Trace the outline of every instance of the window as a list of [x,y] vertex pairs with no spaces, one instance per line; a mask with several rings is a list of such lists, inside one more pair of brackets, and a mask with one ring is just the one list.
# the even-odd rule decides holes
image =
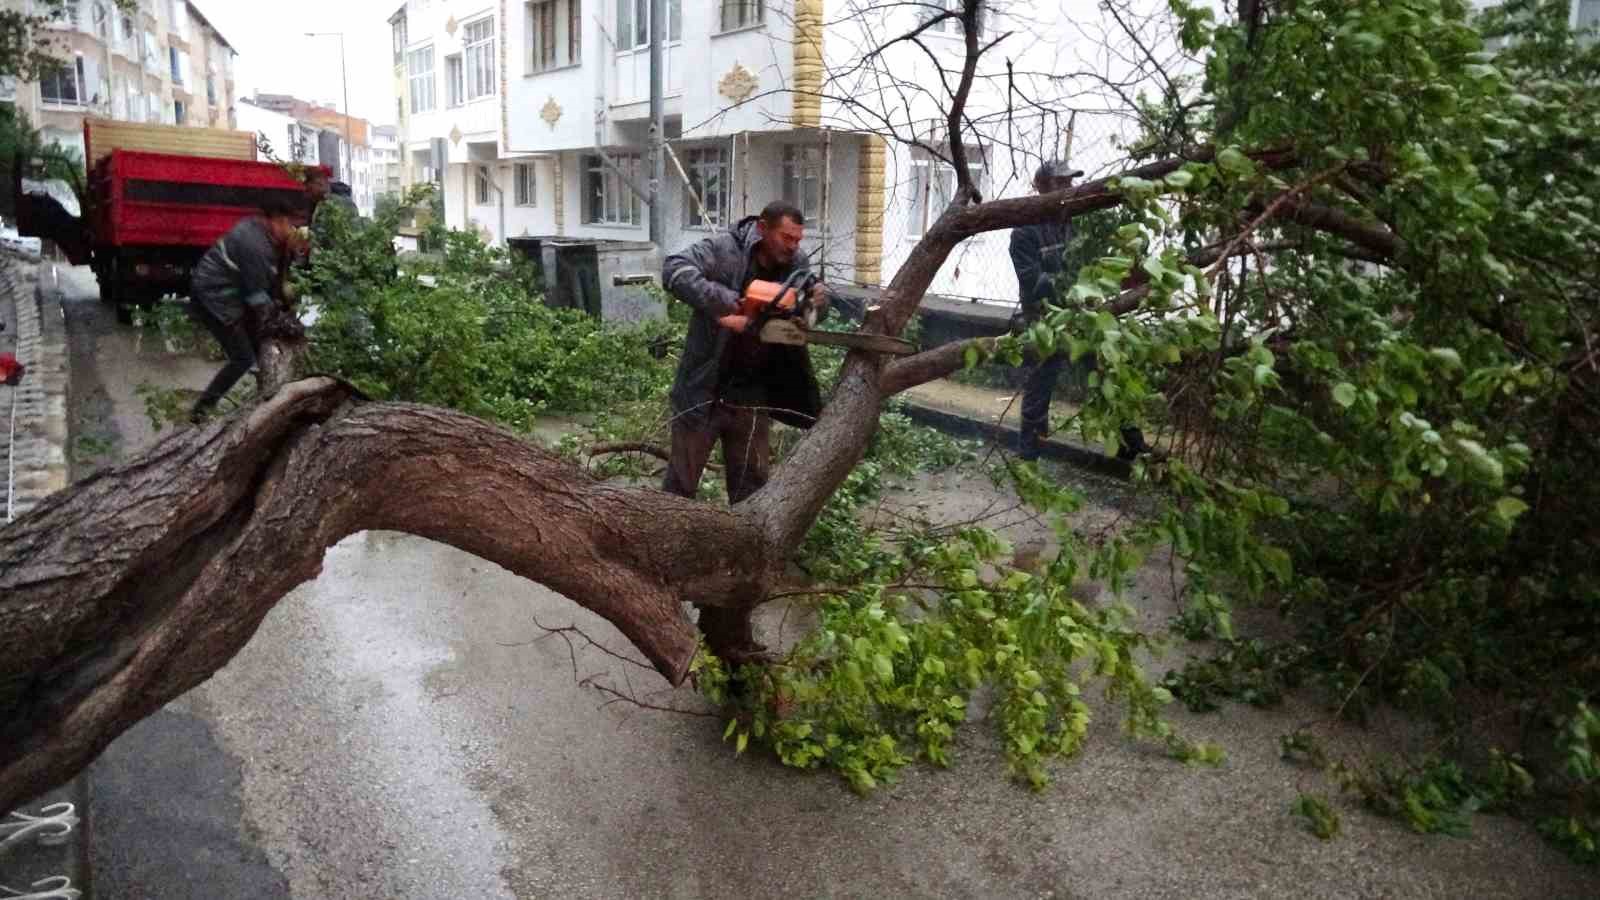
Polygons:
[[[1575,28],[1580,32],[1586,32],[1600,25],[1600,0],[1579,0]],[[1587,45],[1596,40],[1595,33],[1590,32],[1579,37],[1580,44]]]
[[58,28],[77,28],[79,20],[79,14],[78,3],[70,1],[63,6],[58,7],[52,17],[52,23]]
[[120,19],[120,43],[123,48],[132,50],[137,44],[137,34],[132,17],[128,15],[122,15]]
[[154,33],[147,30],[143,33],[142,60],[147,70],[154,74],[159,72],[159,65],[158,46]]
[[176,0],[168,0],[168,10],[169,32],[177,34],[187,42],[188,36],[187,9],[186,4],[181,4]]
[[425,47],[408,53],[409,92],[412,112],[427,112],[435,109],[434,62],[432,47]]
[[[588,224],[639,225],[642,221],[640,200],[615,171],[605,165],[598,155],[585,156],[583,211],[583,221]],[[612,159],[629,179],[637,181],[641,168],[639,155],[617,155]]]
[[183,74],[180,68],[179,51],[176,46],[169,46],[169,55],[171,79],[175,84],[182,85],[184,82]]
[[74,63],[57,66],[41,74],[39,83],[41,98],[44,103],[62,105],[83,105],[87,99],[84,94],[84,59],[80,56],[75,58]]
[[519,206],[536,206],[536,179],[534,166],[530,164],[516,164],[514,168],[515,192],[515,203]]
[[764,21],[764,0],[721,0],[721,31],[727,31],[759,24]]
[[[685,228],[715,228],[727,224],[731,177],[727,148],[690,149],[686,155],[685,168],[689,178],[684,197]],[[697,193],[704,206],[704,214],[692,195]]]
[[479,166],[476,172],[476,182],[475,187],[476,201],[478,205],[487,205],[491,202],[490,197],[491,185],[489,172],[487,167]]
[[494,51],[494,18],[485,18],[464,26],[464,45],[467,99],[472,100],[496,94],[498,90]]
[[463,69],[463,60],[461,54],[456,54],[445,57],[446,107],[455,107],[463,104],[465,87]]
[[144,117],[148,122],[159,123],[163,115],[163,107],[157,95],[148,92],[144,97]]
[[392,27],[393,49],[393,61],[396,66],[401,65],[405,58],[405,49],[408,42],[407,33],[407,20],[403,17],[394,23]]
[[[956,17],[943,19],[930,27],[927,31],[947,34],[959,37],[963,36],[963,25],[959,15],[962,11],[962,0],[921,0],[928,5],[941,7],[947,12],[956,14]],[[982,38],[986,30],[988,18],[987,3],[979,7],[977,22],[978,38]],[[930,11],[922,20],[928,21],[942,13]]]
[[96,1],[91,12],[95,35],[102,40],[109,40],[111,36],[111,30],[112,18],[105,3]]
[[526,4],[528,27],[527,43],[529,54],[527,70],[529,74],[581,63],[581,0],[536,0]]
[[[621,51],[648,46],[650,40],[649,31],[649,0],[617,0],[617,50]],[[681,39],[681,0],[666,0],[668,7],[668,29],[667,40],[671,42]]]
[[786,145],[784,149],[782,166],[783,200],[799,208],[807,219],[819,218],[821,213],[822,154],[820,146]]
[[181,101],[174,100],[174,116],[175,124],[183,125],[186,121],[187,110],[185,104]]
[[209,105],[216,105],[217,101],[217,97],[215,89],[215,81],[214,76],[208,73],[206,79],[206,85],[207,101]]
[[[920,237],[929,225],[937,220],[954,198],[957,183],[955,169],[946,162],[918,149],[913,151],[910,208],[909,236]],[[977,148],[967,147],[968,169],[974,185],[981,191],[983,187],[983,168]]]

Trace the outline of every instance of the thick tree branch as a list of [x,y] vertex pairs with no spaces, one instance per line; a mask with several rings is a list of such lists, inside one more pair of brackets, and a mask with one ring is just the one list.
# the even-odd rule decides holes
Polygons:
[[759,603],[783,554],[768,552],[753,519],[739,510],[686,500],[654,490],[620,488],[594,480],[561,459],[489,424],[446,410],[398,404],[358,404],[335,379],[292,382],[270,399],[226,422],[174,434],[138,458],[57,494],[0,532],[0,797],[5,809],[77,772],[128,726],[209,677],[243,647],[271,607],[290,590],[318,574],[325,549],[352,533],[373,529],[401,531],[450,544],[552,588],[609,620],[674,684],[684,679],[699,642],[696,629],[681,612],[683,602],[743,608]]
[[1304,200],[1296,200],[1287,204],[1283,211],[1284,217],[1300,224],[1344,238],[1370,254],[1384,260],[1393,260],[1403,255],[1405,244],[1399,237],[1382,226],[1363,221],[1342,210]]

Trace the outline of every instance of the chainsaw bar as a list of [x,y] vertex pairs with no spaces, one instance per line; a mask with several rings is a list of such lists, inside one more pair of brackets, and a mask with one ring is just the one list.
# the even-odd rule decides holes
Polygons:
[[899,356],[911,355],[917,351],[915,345],[904,339],[882,335],[807,329],[793,320],[773,319],[765,323],[760,333],[762,342],[795,346],[804,346],[810,343],[845,347],[851,349]]

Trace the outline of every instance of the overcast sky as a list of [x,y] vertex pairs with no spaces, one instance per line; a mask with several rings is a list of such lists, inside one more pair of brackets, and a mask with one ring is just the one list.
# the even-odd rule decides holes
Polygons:
[[344,32],[351,113],[377,124],[393,124],[396,120],[390,30],[386,19],[404,4],[401,0],[194,0],[197,6],[236,50],[236,94],[243,98],[258,92],[291,94],[309,101],[327,101],[336,109],[342,109],[343,100],[338,37],[305,38],[305,31]]

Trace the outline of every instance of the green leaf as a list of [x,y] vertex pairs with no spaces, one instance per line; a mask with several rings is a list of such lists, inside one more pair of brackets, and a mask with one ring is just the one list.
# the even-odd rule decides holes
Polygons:
[[1446,347],[1434,347],[1429,352],[1431,356],[1451,369],[1459,369],[1463,365],[1459,354],[1456,350]]
[[746,749],[748,744],[749,732],[741,731],[738,735],[736,742],[736,754],[742,754]]
[[1357,394],[1355,386],[1347,382],[1340,382],[1334,387],[1332,394],[1334,401],[1344,408],[1349,408],[1354,404]]
[[964,367],[968,370],[976,368],[979,362],[980,356],[978,346],[972,345],[966,348],[963,352]]
[[1240,178],[1247,178],[1255,175],[1255,164],[1246,156],[1236,148],[1228,147],[1217,154],[1216,161],[1218,167],[1223,171]]
[[1366,54],[1374,54],[1382,50],[1385,44],[1384,39],[1376,33],[1362,31],[1351,35],[1350,40],[1357,51]]
[[1496,459],[1478,442],[1470,439],[1461,438],[1456,441],[1457,448],[1462,452],[1471,466],[1493,483],[1497,484],[1503,482],[1503,465]]
[[1287,551],[1277,547],[1264,547],[1261,552],[1261,563],[1277,580],[1281,585],[1288,585],[1291,581],[1293,568],[1291,558]]
[[875,671],[879,678],[884,681],[892,681],[894,676],[894,670],[892,662],[889,656],[883,653],[879,653],[874,656],[873,661]]
[[1511,496],[1506,496],[1499,499],[1495,504],[1495,514],[1504,522],[1509,524],[1529,509],[1528,504],[1519,498]]
[[723,735],[723,739],[726,740],[733,734],[738,724],[737,718],[732,718],[729,721]]
[[1193,182],[1194,178],[1193,174],[1188,171],[1180,169],[1165,176],[1164,181],[1171,187],[1182,190],[1186,188]]

